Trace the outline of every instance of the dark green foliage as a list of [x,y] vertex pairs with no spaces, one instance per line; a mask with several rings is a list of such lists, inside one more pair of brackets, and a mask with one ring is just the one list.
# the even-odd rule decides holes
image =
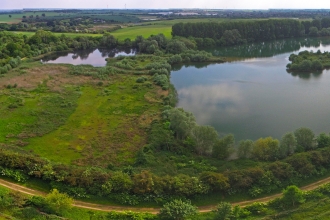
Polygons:
[[182,57],[179,55],[173,55],[175,56],[171,56],[168,60],[168,63],[172,64],[171,65],[179,63],[183,62],[182,61]]
[[291,63],[287,65],[287,70],[295,72],[295,71],[304,72],[320,71],[322,70],[329,67],[328,63],[330,62],[329,59],[328,52],[321,53],[320,51],[319,51],[315,53],[306,51],[302,51],[304,52],[300,52],[298,55],[292,54],[290,55],[289,59]]
[[137,78],[136,82],[139,83],[143,83],[148,80],[147,79],[146,77],[140,77],[138,78]]
[[100,45],[107,48],[115,48],[118,44],[118,40],[112,35],[108,33],[106,34],[102,37],[102,38],[100,42]]
[[230,185],[229,186],[228,178],[222,174],[213,172],[203,172],[200,176],[200,180],[204,183],[208,185],[213,191],[218,191],[222,192],[228,189]]
[[148,136],[148,141],[154,148],[159,149],[172,151],[173,150],[174,140],[173,132],[174,131],[170,130],[170,124],[168,123],[160,124],[162,123],[154,122],[151,126],[150,132]]
[[171,40],[167,45],[166,50],[168,53],[175,54],[179,54],[187,50],[187,48],[185,44],[184,43],[184,42],[177,40],[173,39],[175,40]]
[[220,40],[222,45],[234,45],[241,44],[246,42],[246,40],[243,40],[238,30],[236,29],[232,30],[226,30]]
[[163,90],[165,90],[169,89],[169,80],[167,76],[162,74],[163,75],[159,75],[157,72],[153,77],[153,82],[154,80],[155,84],[161,86]]
[[324,133],[321,133],[318,137],[317,135],[317,139],[318,147],[321,148],[322,148],[330,146],[330,136]]
[[[253,21],[225,22],[220,23],[210,22],[186,23],[178,23],[172,26],[172,35],[175,36],[189,37],[200,38],[210,38],[216,40],[222,39],[221,42],[225,45],[237,43],[241,43],[245,41],[250,42],[256,42],[292,37],[297,37],[305,35],[305,28],[303,24],[299,21],[294,20],[290,19],[271,19],[269,20]],[[199,46],[198,39],[196,41]]]
[[240,141],[237,153],[239,158],[241,159],[246,158],[244,159],[251,158],[253,146],[254,144],[252,140],[242,140],[244,141]]
[[230,153],[230,149],[233,148],[235,141],[234,137],[231,133],[223,138],[218,140],[215,144],[213,148],[212,156],[216,158],[223,159],[225,159],[229,157]]
[[315,136],[312,130],[308,128],[303,128],[305,127],[297,129],[294,133],[295,136],[297,141],[297,145],[301,147],[305,150],[312,150],[316,148],[317,146],[315,140]]

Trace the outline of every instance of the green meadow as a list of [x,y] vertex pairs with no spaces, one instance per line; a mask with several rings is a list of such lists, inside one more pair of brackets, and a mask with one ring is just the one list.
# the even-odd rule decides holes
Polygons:
[[[163,90],[149,81],[151,77],[146,75],[147,82],[143,83],[135,82],[140,76],[136,76],[125,70],[126,74],[116,74],[103,79],[83,75],[77,76],[69,73],[76,67],[68,65],[41,65],[34,62],[27,67],[23,65],[0,78],[0,127],[0,142],[9,147],[15,145],[51,160],[67,164],[108,166],[110,164],[116,165],[133,164],[136,152],[146,144],[146,129],[152,120],[159,117],[163,94]],[[97,71],[101,69],[88,66],[79,68],[79,72]]]

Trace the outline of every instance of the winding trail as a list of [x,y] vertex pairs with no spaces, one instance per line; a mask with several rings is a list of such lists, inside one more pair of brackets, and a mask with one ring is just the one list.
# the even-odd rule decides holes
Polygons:
[[[123,212],[127,211],[138,212],[145,212],[155,214],[159,213],[159,208],[144,208],[136,207],[120,206],[104,205],[85,202],[75,200],[73,206],[92,210],[103,211],[110,211]],[[2,179],[0,179],[0,185],[9,189],[29,195],[34,196],[46,196],[46,193],[19,185]],[[252,200],[248,200],[240,202],[232,203],[233,206],[238,205],[243,207],[251,204],[255,202],[267,202],[276,198],[282,196],[282,192],[277,194]],[[305,191],[309,191],[315,189],[323,184],[330,183],[330,177],[323,179],[300,188]],[[208,206],[202,206],[198,208],[200,212],[209,212],[213,210],[217,205],[210,205]]]

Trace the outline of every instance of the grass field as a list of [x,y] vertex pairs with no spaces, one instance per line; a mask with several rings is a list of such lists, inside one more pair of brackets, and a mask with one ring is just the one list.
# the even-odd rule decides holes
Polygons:
[[14,144],[54,161],[69,164],[73,162],[79,165],[91,165],[106,166],[111,163],[115,165],[130,164],[134,163],[135,153],[146,144],[146,133],[145,129],[153,119],[157,118],[160,112],[162,97],[164,93],[160,88],[149,83],[136,84],[137,76],[132,76],[130,73],[112,76],[107,79],[103,80],[81,75],[80,76],[69,75],[70,65],[42,65],[35,63],[27,67],[23,65],[20,69],[16,69],[0,78],[0,120],[0,143],[10,146]]
[[[151,35],[156,35],[160,33],[163,33],[167,38],[171,38],[171,36],[172,26],[166,25],[149,25],[145,26],[140,26],[126,27],[110,33],[113,35],[117,38],[122,41],[126,39],[127,38],[134,40],[137,36],[141,35],[146,38],[147,38]],[[75,33],[64,33],[66,36],[72,37],[83,36],[91,36],[98,37],[103,35],[101,34],[95,34]],[[29,37],[35,34],[33,33],[35,32],[25,32],[15,31],[14,33],[25,35]],[[61,36],[63,33],[53,33],[53,34],[57,36]]]
[[0,23],[17,23],[21,22],[23,16],[29,17],[31,15],[35,16],[38,15],[41,17],[43,13],[45,13],[46,16],[52,16],[61,15],[58,13],[54,12],[35,12],[37,13],[31,12],[26,13],[12,14],[11,13],[12,17],[10,19],[9,14],[0,14]]
[[149,25],[147,26],[136,26],[124,28],[111,33],[112,34],[117,38],[120,40],[123,40],[127,38],[135,39],[137,36],[141,35],[146,38],[150,36],[151,35],[156,35],[160,33],[163,33],[167,38],[171,38],[172,25]]

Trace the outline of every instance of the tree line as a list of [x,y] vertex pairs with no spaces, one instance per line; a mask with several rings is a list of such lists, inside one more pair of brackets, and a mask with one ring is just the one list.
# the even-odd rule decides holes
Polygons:
[[302,21],[291,19],[277,19],[261,20],[247,21],[225,22],[219,23],[213,22],[179,23],[172,25],[172,36],[179,36],[188,38],[190,37],[195,40],[200,47],[209,47],[213,45],[224,46],[229,46],[252,42],[260,42],[285,38],[309,36],[329,36],[330,18],[323,18],[321,19],[315,19],[312,21]]
[[128,38],[123,41],[119,41],[111,34],[107,33],[100,37],[80,36],[72,38],[65,35],[57,36],[48,31],[38,30],[33,36],[29,37],[25,35],[19,35],[8,32],[0,32],[0,40],[2,43],[0,46],[0,74],[6,73],[13,68],[16,68],[20,63],[22,58],[33,58],[45,54],[53,52],[76,50],[81,50],[101,48],[137,48],[140,53],[147,54],[163,55],[167,56],[173,54],[182,54],[181,58],[178,56],[171,58],[170,64],[185,62],[199,62],[206,61],[211,59],[211,54],[201,51],[196,51],[196,42],[183,38],[166,39],[163,34],[153,35],[148,38],[146,38],[139,36],[132,40]]

